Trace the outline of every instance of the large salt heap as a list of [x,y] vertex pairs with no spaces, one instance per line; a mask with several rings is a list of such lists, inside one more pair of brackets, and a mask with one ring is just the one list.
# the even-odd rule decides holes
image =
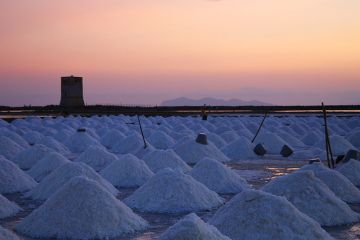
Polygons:
[[21,210],[23,210],[15,203],[10,201],[6,198],[0,194],[0,219],[10,217],[15,215]]
[[145,162],[139,159],[135,156],[131,154],[127,154],[125,155],[119,156],[119,159],[114,161],[107,167],[100,172],[101,176],[117,187],[137,187],[141,186],[146,182],[154,175],[152,171],[148,168]]
[[274,133],[264,132],[260,132],[260,133],[257,137],[254,142],[255,145],[259,144],[259,143],[264,145],[266,150],[267,150],[267,153],[274,154],[280,154],[281,151],[284,145],[290,145],[287,143],[280,137],[276,134]]
[[329,240],[334,239],[321,228],[319,224],[309,217],[302,213],[289,202],[285,198],[272,195],[261,191],[253,190],[247,190],[240,193],[233,198],[224,206],[218,210],[208,223],[214,225],[220,232],[234,240],[240,240],[247,239],[256,240],[271,239],[282,240],[295,239],[318,240]]
[[186,175],[181,172],[167,168],[160,171],[141,187],[135,191],[132,195],[124,200],[125,203],[132,208],[136,209],[143,212],[174,213],[189,212],[193,211],[208,210],[216,207],[222,204],[223,200],[214,192],[210,190],[205,186],[194,179],[190,176]]
[[336,168],[337,172],[338,171],[350,180],[355,186],[360,187],[360,161],[352,159],[351,158],[348,162],[341,165]]
[[69,153],[69,149],[64,145],[55,139],[55,138],[47,136],[47,137],[42,138],[41,140],[36,143],[41,144],[48,147],[61,154],[67,154]]
[[29,143],[28,145],[27,141],[14,131],[15,130],[19,130],[18,128],[14,128],[14,130],[12,132],[10,129],[0,128],[0,136],[4,136],[10,139],[17,144],[23,148],[25,148],[29,147]]
[[12,159],[17,155],[24,150],[23,148],[9,138],[4,136],[0,136],[0,155],[1,155],[8,159]]
[[221,152],[214,144],[210,142],[207,144],[203,144],[197,143],[195,140],[189,139],[181,143],[177,144],[176,145],[174,151],[187,163],[196,163],[206,157],[212,158],[218,161],[223,162],[227,162],[231,160]]
[[96,146],[90,146],[90,147],[80,154],[78,158],[74,160],[77,162],[81,162],[85,163],[90,166],[96,171],[99,171],[103,169],[117,159],[116,155],[113,154],[107,151],[104,147]]
[[208,158],[204,158],[204,159],[198,162],[193,169],[189,173],[193,178],[202,183],[210,189],[218,193],[227,194],[234,193],[238,193],[244,190],[250,188],[246,181],[235,172],[226,166],[222,163],[212,159]]
[[129,153],[133,154],[137,153],[140,149],[144,147],[143,139],[141,138],[139,134],[133,134],[129,136],[128,136],[121,141],[120,141],[113,145],[112,150],[113,152],[121,154],[125,154]]
[[206,223],[194,213],[191,213],[166,230],[159,238],[159,240],[231,240],[219,232],[215,227],[210,225]]
[[152,171],[156,173],[160,170],[167,168],[176,169],[180,170],[184,172],[187,172],[191,170],[190,166],[189,166],[171,149],[167,149],[169,150],[156,150],[152,151],[144,156],[143,159]]
[[109,182],[104,179],[92,169],[92,168],[85,164],[80,162],[76,163],[70,162],[61,166],[55,170],[41,181],[38,185],[27,194],[30,198],[41,200],[45,200],[51,196],[55,192],[68,181],[72,178],[78,176],[83,176],[93,180],[97,182],[115,196],[118,192]]
[[28,175],[20,169],[19,170],[18,166],[6,159],[0,156],[0,194],[6,193],[10,193],[21,192],[26,191],[35,187],[36,183],[34,179],[33,179]]
[[41,181],[54,170],[59,167],[71,161],[69,161],[69,160],[60,154],[55,152],[52,152],[48,153],[35,164],[27,173],[37,181],[39,182]]
[[338,135],[334,135],[333,137],[332,135],[330,139],[332,151],[335,156],[341,155],[345,155],[347,151],[352,150],[357,150],[357,148],[353,146],[350,142],[343,137]]
[[115,237],[125,234],[145,229],[147,226],[147,222],[136,214],[129,208],[113,196],[97,182],[83,177],[75,177],[70,180],[55,193],[42,205],[25,218],[16,226],[16,230],[25,235],[36,238],[87,239],[101,239]]
[[162,150],[168,149],[174,146],[175,142],[174,139],[164,132],[160,131],[156,131],[147,138],[147,139],[151,145],[157,149],[164,149]]
[[20,240],[20,238],[16,235],[10,231],[6,229],[1,226],[0,227],[0,239],[3,240]]
[[337,171],[330,169],[326,167],[321,163],[315,163],[306,165],[299,170],[309,170],[314,172],[315,176],[324,182],[328,186],[330,190],[334,192],[337,197],[348,203],[360,203],[360,190],[348,179],[342,174]]
[[272,194],[285,197],[301,211],[315,220],[323,226],[334,226],[354,223],[360,221],[360,215],[353,211],[351,209],[347,204],[337,197],[335,195],[320,179],[316,178],[312,171],[297,171],[297,172],[274,179],[261,189]]
[[125,135],[118,130],[116,129],[109,131],[104,135],[101,137],[100,142],[102,145],[109,149],[110,149],[118,142],[122,141],[125,137]]
[[14,157],[13,161],[22,169],[27,170],[31,168],[41,159],[47,154],[55,151],[45,146],[40,144],[37,144],[23,151]]
[[254,146],[245,138],[241,136],[239,138],[228,145],[221,149],[225,154],[228,157],[233,160],[244,160],[258,158],[258,157],[254,152],[253,150]]
[[87,132],[78,131],[72,135],[66,140],[65,144],[71,152],[76,153],[80,153],[86,150],[89,146],[94,145],[96,146],[100,144],[94,137],[90,136]]

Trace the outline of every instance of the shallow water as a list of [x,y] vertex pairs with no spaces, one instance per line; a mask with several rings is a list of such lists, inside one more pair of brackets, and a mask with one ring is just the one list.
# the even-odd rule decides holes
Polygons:
[[[255,162],[237,163],[227,164],[232,168],[238,172],[241,176],[245,177],[252,186],[257,189],[261,188],[261,187],[272,179],[292,172],[296,170],[306,162],[299,162],[295,163],[280,161],[272,161],[267,163],[263,162]],[[188,214],[156,214],[136,212],[150,223],[150,227],[146,231],[120,237],[114,238],[111,240],[127,240],[131,239],[142,240],[150,240],[157,239],[166,229]],[[0,225],[8,229],[13,230],[15,226],[20,220],[28,215],[36,208],[41,205],[41,202],[25,198],[20,194],[5,194],[6,197],[21,206],[24,210],[14,217],[0,220]],[[354,225],[325,228],[335,239],[344,240],[356,240],[360,239],[360,224],[354,224]],[[137,189],[131,188],[119,188],[120,192],[117,197],[121,200],[132,194]],[[207,221],[215,213],[217,209],[209,211],[197,212],[197,213],[203,220]],[[360,213],[360,204],[350,206],[356,211]],[[234,195],[221,195],[226,201],[230,200]],[[21,236],[26,240],[35,240],[35,239]],[[44,238],[40,240],[45,240]]]

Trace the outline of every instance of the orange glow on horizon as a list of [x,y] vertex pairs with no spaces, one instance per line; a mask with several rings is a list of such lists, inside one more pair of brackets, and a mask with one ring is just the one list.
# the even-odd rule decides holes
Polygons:
[[[118,86],[123,84],[131,86],[125,79],[138,76],[149,76],[146,84],[159,86],[168,82],[182,87],[184,95],[191,88],[205,84],[206,80],[202,79],[196,83],[192,83],[198,76],[216,76],[220,79],[226,79],[226,85],[231,89],[249,86],[256,88],[267,86],[272,87],[295,86],[301,89],[304,84],[313,84],[317,88],[331,84],[334,89],[341,84],[353,89],[360,86],[360,2],[355,0],[316,0],[290,1],[286,0],[256,1],[245,1],[225,0],[221,1],[193,0],[172,1],[160,0],[118,1],[112,0],[100,1],[88,0],[54,2],[44,0],[28,1],[15,0],[10,2],[0,0],[0,7],[4,13],[0,17],[0,32],[1,36],[0,53],[0,81],[4,81],[5,73],[33,76],[44,73],[56,76],[65,73],[71,73],[88,76],[91,80],[97,76],[118,76],[105,81],[110,85]],[[213,80],[208,87],[214,89],[225,84],[221,80],[217,82]],[[309,76],[321,76],[316,84]],[[305,78],[300,82],[294,82],[301,76]],[[180,80],[177,76],[192,76]],[[346,76],[343,82],[339,82],[340,76]],[[158,81],[153,76],[162,76]],[[260,76],[269,76],[268,80]]]

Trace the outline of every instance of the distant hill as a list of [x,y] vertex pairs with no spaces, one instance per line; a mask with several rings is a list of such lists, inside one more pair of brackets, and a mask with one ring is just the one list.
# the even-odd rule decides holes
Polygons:
[[246,101],[238,99],[232,99],[228,100],[212,98],[206,97],[208,98],[196,99],[192,99],[184,97],[180,97],[175,99],[163,101],[160,106],[201,106],[205,104],[207,105],[214,106],[271,106],[272,104],[255,100],[250,101]]

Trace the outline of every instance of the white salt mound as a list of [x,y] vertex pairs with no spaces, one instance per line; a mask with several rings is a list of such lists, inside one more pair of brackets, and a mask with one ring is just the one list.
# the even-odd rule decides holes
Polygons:
[[27,132],[22,136],[28,143],[32,145],[41,140],[44,136],[40,133],[36,131],[29,131]]
[[334,155],[338,156],[339,155],[344,155],[346,154],[348,150],[357,150],[357,148],[353,146],[350,142],[343,137],[338,135],[334,135],[333,137],[332,135],[330,139],[332,151]]
[[193,169],[189,173],[193,178],[202,183],[210,189],[218,193],[228,194],[233,193],[238,193],[250,187],[247,183],[246,180],[241,177],[235,172],[229,168],[224,165],[224,164],[213,159],[208,158],[204,158],[204,159],[198,162]]
[[358,148],[360,148],[360,131],[357,131],[353,133],[348,136],[347,140],[354,146]]
[[22,148],[22,147],[9,138],[4,136],[0,136],[0,155],[2,155],[6,158],[8,159],[12,159],[18,154],[25,149]]
[[180,170],[184,172],[187,172],[191,170],[191,167],[184,162],[172,149],[167,149],[169,150],[155,150],[145,155],[144,155],[143,159],[152,171],[156,173],[157,172],[163,169],[168,168]]
[[206,223],[194,213],[191,213],[166,230],[160,237],[159,240],[229,240],[231,239],[221,234],[215,227],[210,225]]
[[0,227],[0,239],[3,240],[20,240],[20,238],[10,231],[6,229],[1,226]]
[[10,201],[6,198],[0,194],[0,219],[10,217],[16,215],[19,211],[23,210],[15,203]]
[[122,141],[125,137],[125,135],[118,130],[115,129],[113,130],[108,131],[105,135],[101,137],[100,142],[102,145],[110,149],[118,142]]
[[224,152],[226,156],[233,160],[242,160],[258,158],[258,156],[254,153],[253,149],[254,147],[247,139],[243,137],[239,137],[239,138],[228,145],[221,149]]
[[231,160],[221,152],[215,145],[210,142],[206,145],[200,144],[195,141],[195,140],[190,139],[178,144],[177,144],[174,150],[186,163],[196,163],[206,157],[212,158],[218,161],[223,162],[227,162]]
[[62,154],[66,154],[69,153],[69,149],[64,145],[55,139],[55,138],[47,136],[47,137],[42,138],[41,140],[36,143],[41,144],[50,148],[57,152]]
[[31,168],[41,159],[47,154],[55,151],[45,146],[40,144],[37,144],[23,151],[17,155],[16,156],[13,160],[20,168],[26,170]]
[[343,164],[336,168],[337,172],[338,171],[350,180],[355,186],[360,187],[360,161],[358,160],[350,159],[348,162]]
[[71,152],[76,153],[80,153],[86,150],[89,146],[94,145],[96,145],[95,146],[100,144],[96,139],[92,137],[86,132],[77,132],[72,135],[66,140],[65,144]]
[[299,170],[309,170],[314,172],[315,176],[325,183],[329,188],[333,192],[334,192],[337,197],[344,201],[348,203],[360,203],[360,190],[348,179],[342,174],[337,171],[330,169],[326,167],[321,163],[315,163],[304,166]]
[[121,154],[125,154],[129,153],[134,154],[138,152],[141,148],[145,148],[144,147],[143,139],[138,135],[140,134],[133,134],[129,136],[120,141],[113,145],[112,150],[113,152]]
[[151,145],[155,147],[157,149],[164,149],[162,150],[168,149],[174,146],[175,142],[174,139],[167,134],[161,131],[156,131],[147,138],[147,139]]
[[263,187],[262,190],[272,194],[285,197],[301,211],[317,221],[321,226],[334,226],[354,223],[360,221],[360,215],[353,211],[351,209],[347,204],[337,197],[335,195],[320,179],[316,178],[312,171],[297,171],[297,172],[274,179]]
[[318,240],[333,239],[327,232],[323,230],[319,224],[309,217],[302,213],[289,202],[285,198],[276,196],[257,190],[245,190],[234,197],[224,206],[218,210],[208,223],[214,225],[220,232],[234,240],[238,240],[249,239],[254,240],[273,239],[282,240],[295,239]]
[[260,132],[260,133],[257,137],[254,143],[256,145],[260,143],[260,144],[264,145],[265,149],[266,149],[267,153],[272,154],[280,154],[281,151],[283,146],[286,145],[287,145],[291,148],[290,144],[285,142],[281,137],[274,133],[264,132]]
[[77,159],[74,160],[77,162],[81,162],[85,163],[90,166],[96,171],[99,171],[103,169],[117,159],[116,155],[113,154],[107,151],[105,148],[97,146],[90,146],[89,148],[82,153],[81,153]]
[[194,179],[190,176],[168,168],[160,171],[141,187],[135,191],[132,195],[124,200],[125,203],[132,208],[136,209],[143,212],[175,213],[187,212],[204,210],[208,210],[219,206],[223,203],[223,199],[214,192],[210,190],[205,186]]
[[75,177],[70,180],[55,193],[42,205],[25,218],[16,226],[16,230],[25,235],[36,238],[87,239],[101,239],[119,236],[125,234],[145,229],[148,225],[146,221],[137,215],[129,208],[113,196],[97,182],[83,177]]
[[6,193],[10,193],[21,192],[29,190],[35,187],[37,183],[28,175],[20,169],[19,170],[18,166],[6,159],[0,156],[0,194]]
[[33,189],[26,195],[32,199],[45,200],[47,199],[62,186],[73,177],[82,176],[86,177],[97,182],[101,185],[112,194],[116,195],[118,192],[108,181],[104,179],[90,167],[83,163],[79,162],[75,163],[73,162],[69,162],[59,167],[46,177]]
[[112,184],[117,187],[137,187],[141,186],[151,178],[154,174],[148,167],[145,162],[139,159],[135,156],[131,154],[125,154],[127,155],[120,156],[118,160],[113,161],[111,164],[100,172],[101,176]]
[[59,167],[65,164],[70,162],[69,160],[60,154],[55,152],[52,152],[48,153],[35,164],[27,173],[37,181],[39,182],[41,181],[54,170]]

